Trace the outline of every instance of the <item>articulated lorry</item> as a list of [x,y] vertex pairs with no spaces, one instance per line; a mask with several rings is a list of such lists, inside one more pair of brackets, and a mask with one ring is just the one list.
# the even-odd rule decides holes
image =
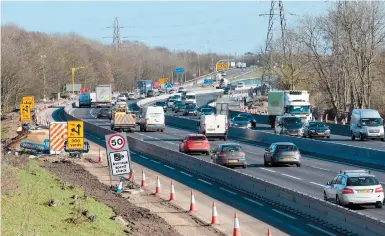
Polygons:
[[112,86],[110,85],[98,85],[96,88],[96,104],[95,102],[96,107],[111,107],[112,105]]
[[268,94],[268,109],[269,123],[273,129],[275,125],[276,116],[280,116],[289,115],[295,116],[301,118],[302,123],[306,123],[312,120],[312,109],[309,98],[310,94],[306,91],[270,91]]
[[136,122],[136,114],[133,114],[135,113],[129,111],[128,106],[126,103],[118,103],[113,110],[113,112],[111,122],[111,130],[118,131],[126,131],[135,132]]

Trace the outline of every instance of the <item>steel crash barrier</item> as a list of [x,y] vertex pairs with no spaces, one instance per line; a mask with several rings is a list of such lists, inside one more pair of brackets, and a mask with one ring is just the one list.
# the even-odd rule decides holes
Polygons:
[[[131,134],[127,134],[128,141],[131,149],[170,164],[208,178],[219,183],[252,196],[261,199],[294,213],[310,219],[321,224],[332,228],[344,234],[369,236],[382,235],[385,230],[385,222],[339,206],[287,188],[282,187],[261,179],[223,167],[201,159],[161,147],[132,137]],[[116,132],[85,122],[85,132],[94,136],[102,138],[107,134],[111,134]],[[65,115],[68,120],[78,120],[70,114],[71,106],[65,107]]]

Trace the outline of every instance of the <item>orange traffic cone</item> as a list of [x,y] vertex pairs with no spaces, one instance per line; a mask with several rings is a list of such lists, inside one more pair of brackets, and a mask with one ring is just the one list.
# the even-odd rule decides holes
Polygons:
[[195,212],[197,209],[195,201],[195,199],[193,191],[191,189],[191,193],[190,206],[190,212]]
[[157,178],[156,189],[155,194],[157,194],[161,193],[161,187],[159,177],[158,175]]
[[271,233],[270,228],[268,228],[268,236],[272,236]]
[[217,211],[215,203],[215,201],[213,201],[212,206],[212,220],[211,224],[217,224],[218,222],[217,215]]
[[168,200],[172,201],[170,200],[175,200],[175,192],[173,182],[171,179],[171,186],[170,195],[170,199]]
[[147,186],[146,183],[146,179],[145,174],[143,169],[142,171],[142,176],[141,187],[142,189],[146,187]]
[[235,211],[234,218],[234,223],[233,236],[238,236],[242,235],[240,233],[240,229],[238,217],[236,212]]
[[101,154],[100,149],[99,147],[99,152],[98,163],[101,164],[103,163],[103,160]]

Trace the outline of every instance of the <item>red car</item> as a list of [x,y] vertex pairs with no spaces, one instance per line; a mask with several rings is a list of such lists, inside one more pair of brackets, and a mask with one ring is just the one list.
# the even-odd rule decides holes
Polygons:
[[210,144],[205,135],[201,134],[189,134],[180,142],[179,147],[179,151],[185,153],[205,153],[206,155],[210,155]]

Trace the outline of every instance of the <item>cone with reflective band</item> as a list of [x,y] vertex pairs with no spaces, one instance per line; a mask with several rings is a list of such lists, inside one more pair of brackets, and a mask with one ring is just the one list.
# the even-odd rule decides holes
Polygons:
[[270,230],[270,228],[268,228],[268,236],[272,236]]
[[158,175],[157,177],[156,189],[155,193],[157,194],[161,193],[161,187],[159,177]]
[[171,186],[170,195],[170,199],[168,200],[172,201],[170,200],[175,200],[175,192],[173,182],[171,179]]
[[240,233],[240,229],[238,217],[236,212],[235,211],[234,218],[234,223],[233,236],[238,236],[242,235]]
[[211,224],[217,224],[218,222],[217,215],[217,211],[215,203],[215,201],[213,201],[212,206],[212,219]]
[[190,206],[190,210],[188,211],[193,212],[197,210],[195,199],[195,197],[193,191],[191,189],[191,193]]
[[120,178],[119,184],[118,188],[116,192],[119,193],[123,192],[123,178]]
[[146,179],[145,174],[143,169],[142,171],[142,175],[141,188],[145,188],[147,186],[146,183]]

